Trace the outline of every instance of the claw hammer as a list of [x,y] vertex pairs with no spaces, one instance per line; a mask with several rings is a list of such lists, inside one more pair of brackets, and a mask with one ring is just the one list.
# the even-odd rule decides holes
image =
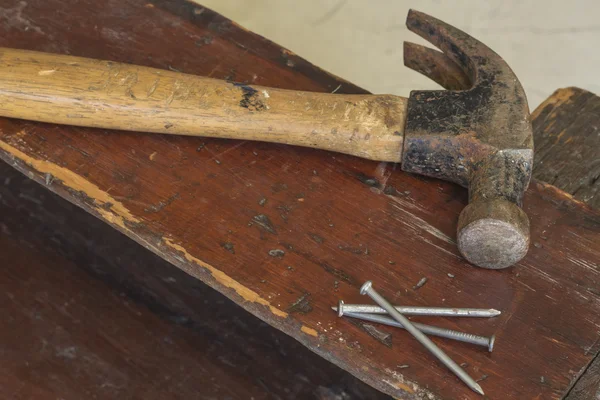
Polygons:
[[242,84],[133,65],[68,56],[5,48],[0,50],[0,116],[79,126],[184,135],[265,141],[323,149],[375,160],[401,163],[402,170],[454,182],[469,189],[469,204],[460,214],[457,230],[459,252],[472,264],[491,269],[505,268],[519,261],[527,252],[529,245],[529,220],[520,206],[531,176],[533,157],[533,141],[529,110],[524,90],[512,70],[502,58],[473,37],[433,17],[411,10],[407,19],[408,28],[438,47],[440,51],[409,43],[404,44],[405,65],[430,77],[448,90],[412,91],[408,99],[391,95],[351,95],[305,92]]

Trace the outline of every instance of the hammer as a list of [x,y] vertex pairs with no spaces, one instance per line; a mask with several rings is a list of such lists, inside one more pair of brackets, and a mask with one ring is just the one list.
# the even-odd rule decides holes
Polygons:
[[454,182],[469,189],[469,204],[460,214],[457,230],[458,247],[462,255],[474,265],[492,269],[505,268],[519,261],[526,254],[529,244],[529,220],[520,206],[531,176],[533,157],[533,139],[528,106],[523,88],[505,61],[482,43],[456,28],[425,14],[410,10],[407,20],[407,27],[439,48],[442,52],[411,43],[404,43],[404,64],[429,77],[448,90],[412,91],[408,99],[391,95],[351,95],[295,91],[237,83],[151,68],[83,58],[4,48],[0,50],[0,116],[80,126],[171,134],[265,141],[323,149],[375,160],[401,163],[402,170]]

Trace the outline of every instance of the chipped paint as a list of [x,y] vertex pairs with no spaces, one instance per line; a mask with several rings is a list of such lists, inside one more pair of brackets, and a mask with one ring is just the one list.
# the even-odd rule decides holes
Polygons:
[[301,331],[309,335],[316,337],[318,337],[318,333],[316,330],[305,325],[304,324],[301,328]]
[[[36,159],[26,154],[5,142],[0,140],[0,149],[10,154],[13,158],[21,160],[43,175],[48,174],[61,181],[63,185],[76,191],[81,192],[94,201],[96,211],[106,220],[110,223],[118,226],[127,231],[131,230],[125,224],[125,222],[140,223],[139,219],[132,215],[130,211],[121,203],[94,184],[81,176],[66,168],[57,165],[49,161]],[[257,303],[267,306],[274,315],[285,319],[289,314],[271,305],[257,293],[246,287],[216,268],[189,254],[185,248],[175,243],[171,239],[165,238],[163,240],[166,245],[182,253],[186,260],[194,263],[208,270],[215,279],[224,286],[232,289],[246,301]],[[303,326],[302,331],[313,336],[317,336],[317,332],[310,328]],[[110,207],[101,207],[106,204]]]
[[383,382],[393,388],[399,390],[412,394],[414,394],[419,398],[425,398],[433,400],[440,398],[430,391],[423,388],[413,382],[407,381],[404,376],[400,373],[396,371],[386,368],[384,373],[391,375],[391,379],[382,379],[382,383]]
[[[197,258],[188,253],[186,249],[169,238],[163,238],[163,242],[168,246],[182,253],[186,260],[202,267],[209,271],[215,280],[224,286],[233,290],[246,301],[260,304],[266,306],[275,315],[282,318],[288,317],[287,313],[275,307],[257,293],[241,284],[220,270]],[[302,329],[303,332],[307,332]]]
[[396,389],[399,389],[412,394],[413,392],[414,394],[414,390],[407,385],[403,383],[399,382],[392,382],[387,380],[383,380],[383,382],[387,384]]
[[[66,168],[60,166],[49,161],[33,158],[5,142],[0,140],[0,148],[14,158],[21,160],[43,175],[49,174],[56,180],[60,180],[64,186],[79,192],[81,192],[94,201],[97,206],[95,210],[106,220],[125,229],[125,221],[137,223],[141,221],[133,216],[125,206],[100,188],[83,177]],[[104,205],[108,207],[101,207]]]
[[537,107],[531,115],[532,120],[536,119],[541,113],[548,105],[556,105],[561,104],[569,100],[575,93],[574,88],[563,88],[558,90],[545,101]]

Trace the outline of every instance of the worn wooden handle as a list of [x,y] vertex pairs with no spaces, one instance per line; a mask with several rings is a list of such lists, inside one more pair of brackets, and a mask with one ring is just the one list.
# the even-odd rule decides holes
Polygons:
[[294,91],[237,84],[230,82],[169,71],[99,60],[21,50],[2,48],[0,52],[0,116],[63,124],[125,130],[274,142],[324,149],[376,160],[398,162],[401,156],[406,109],[406,99],[389,95],[347,95]]

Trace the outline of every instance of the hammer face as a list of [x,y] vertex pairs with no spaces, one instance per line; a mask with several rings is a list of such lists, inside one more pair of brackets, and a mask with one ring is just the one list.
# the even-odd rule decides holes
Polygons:
[[488,268],[501,268],[514,264],[525,255],[529,242],[529,225],[526,215],[519,207],[531,177],[533,158],[533,138],[526,96],[520,83],[503,59],[486,46],[462,31],[424,14],[410,11],[407,22],[408,27],[441,49],[443,53],[413,45],[405,46],[405,64],[424,73],[441,84],[453,90],[441,91],[412,91],[409,99],[402,160],[402,170],[452,181],[469,188],[470,205],[461,214],[458,229],[459,249],[468,260],[477,265]]
[[493,269],[505,268],[516,263],[526,255],[529,245],[529,221],[524,211],[513,203],[502,199],[495,199],[490,201],[471,203],[464,209],[459,218],[459,230],[457,236],[458,247],[462,255],[471,263],[484,268]]

